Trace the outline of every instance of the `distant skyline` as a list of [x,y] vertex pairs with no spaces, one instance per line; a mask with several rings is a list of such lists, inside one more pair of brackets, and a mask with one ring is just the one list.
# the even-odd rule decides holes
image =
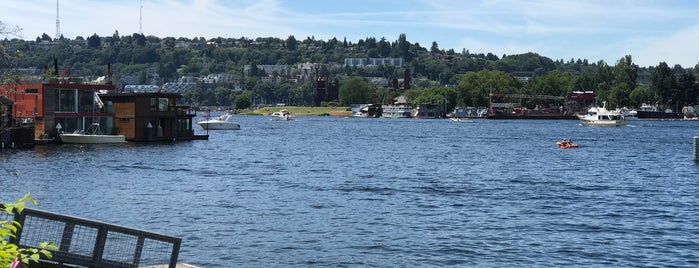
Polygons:
[[[664,61],[671,67],[678,63],[687,69],[699,64],[699,1],[670,0],[666,1],[638,0],[605,1],[601,0],[564,1],[558,0],[480,0],[476,1],[440,0],[365,0],[343,1],[287,0],[126,0],[64,0],[59,2],[61,35],[72,40],[77,36],[88,37],[94,34],[104,37],[113,35],[116,30],[122,36],[137,33],[142,25],[143,34],[161,37],[247,38],[270,37],[285,39],[292,35],[299,41],[313,36],[316,40],[343,39],[354,43],[367,37],[384,38],[391,42],[396,41],[401,33],[405,33],[408,41],[429,49],[434,41],[443,50],[453,49],[458,53],[465,49],[472,53],[492,53],[498,56],[532,52],[556,60],[586,59],[591,63],[603,60],[611,66],[626,55],[631,55],[634,63],[642,67],[655,66]],[[22,28],[22,39],[33,40],[45,33],[54,38],[56,29],[56,0],[1,0],[0,5],[0,20],[8,26]],[[139,18],[142,3],[142,24]]]

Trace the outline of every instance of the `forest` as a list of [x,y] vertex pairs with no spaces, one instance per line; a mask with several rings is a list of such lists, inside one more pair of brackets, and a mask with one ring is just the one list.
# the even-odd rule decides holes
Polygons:
[[[289,105],[310,106],[313,102],[314,86],[311,81],[299,82],[278,73],[266,73],[253,67],[260,65],[285,65],[294,66],[304,63],[316,63],[321,65],[315,75],[339,81],[339,105],[348,105],[354,103],[385,103],[403,93],[411,104],[426,103],[444,104],[451,109],[457,106],[485,106],[490,93],[501,93],[564,96],[573,91],[595,91],[597,101],[606,101],[610,107],[638,107],[644,102],[674,109],[699,103],[699,88],[697,84],[698,65],[687,69],[679,65],[669,66],[663,61],[654,66],[640,67],[634,63],[631,55],[622,55],[613,65],[602,61],[591,62],[586,59],[551,59],[533,52],[523,54],[498,56],[492,53],[475,53],[465,49],[458,51],[441,49],[436,41],[426,47],[409,41],[404,33],[396,40],[372,37],[350,41],[344,39],[317,40],[312,36],[299,40],[292,35],[285,39],[268,37],[249,38],[159,37],[140,34],[121,35],[116,30],[113,35],[54,39],[46,34],[29,41],[6,36],[0,43],[0,73],[4,83],[21,80],[28,75],[90,77],[104,76],[108,70],[115,76],[137,76],[139,84],[160,84],[176,81],[182,77],[201,77],[211,74],[232,74],[239,78],[239,87],[229,84],[203,85],[183,95],[194,105],[215,105],[242,108],[247,105],[265,103],[285,103]],[[351,67],[343,64],[345,58],[403,58],[402,66],[381,65],[370,67]],[[367,77],[378,77],[390,79],[403,78],[405,70],[410,70],[410,88],[390,88],[368,84]],[[529,73],[532,79],[516,79],[513,73]],[[54,72],[54,59],[62,67],[59,75]],[[271,82],[263,82],[261,77],[282,77]],[[243,70],[245,65],[254,66],[248,71]]]

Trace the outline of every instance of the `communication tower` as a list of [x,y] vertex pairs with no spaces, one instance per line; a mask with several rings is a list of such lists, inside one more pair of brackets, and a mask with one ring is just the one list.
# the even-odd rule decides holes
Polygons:
[[60,1],[56,0],[56,28],[55,41],[59,40],[61,35],[60,31],[59,8],[59,2]]
[[142,0],[140,2],[139,22],[139,34],[143,35],[142,26],[142,8],[143,10]]

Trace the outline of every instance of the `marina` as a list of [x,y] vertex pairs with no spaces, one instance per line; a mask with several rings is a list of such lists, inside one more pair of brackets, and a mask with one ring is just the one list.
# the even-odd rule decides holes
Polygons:
[[[408,266],[694,266],[698,232],[696,228],[699,184],[699,167],[693,160],[693,139],[699,128],[699,121],[638,120],[622,128],[592,128],[581,126],[577,120],[479,120],[477,124],[457,124],[445,119],[391,119],[327,117],[301,117],[293,124],[276,124],[264,116],[233,116],[244,128],[239,131],[212,131],[208,140],[102,145],[50,144],[24,150],[3,150],[4,169],[18,175],[4,184],[1,193],[7,200],[30,192],[42,209],[182,238],[178,262],[200,267],[307,266]],[[563,151],[554,144],[563,137],[572,137],[580,147]],[[196,127],[197,135],[205,130]]]

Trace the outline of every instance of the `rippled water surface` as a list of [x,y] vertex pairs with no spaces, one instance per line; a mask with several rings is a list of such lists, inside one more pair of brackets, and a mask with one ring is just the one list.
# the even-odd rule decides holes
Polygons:
[[[94,145],[52,145],[4,153],[6,175],[2,175],[1,201],[11,201],[30,191],[41,209],[182,237],[180,261],[206,267],[296,267],[319,266],[338,267],[513,266],[658,266],[699,267],[699,167],[692,159],[692,137],[699,134],[699,121],[636,121],[625,127],[611,128],[582,127],[577,121],[542,121],[476,120],[472,123],[441,120],[299,117],[293,122],[272,122],[260,116],[237,116],[243,129],[236,131],[210,131],[210,140],[157,144]],[[580,148],[564,150],[556,148],[555,140],[572,137]]]

